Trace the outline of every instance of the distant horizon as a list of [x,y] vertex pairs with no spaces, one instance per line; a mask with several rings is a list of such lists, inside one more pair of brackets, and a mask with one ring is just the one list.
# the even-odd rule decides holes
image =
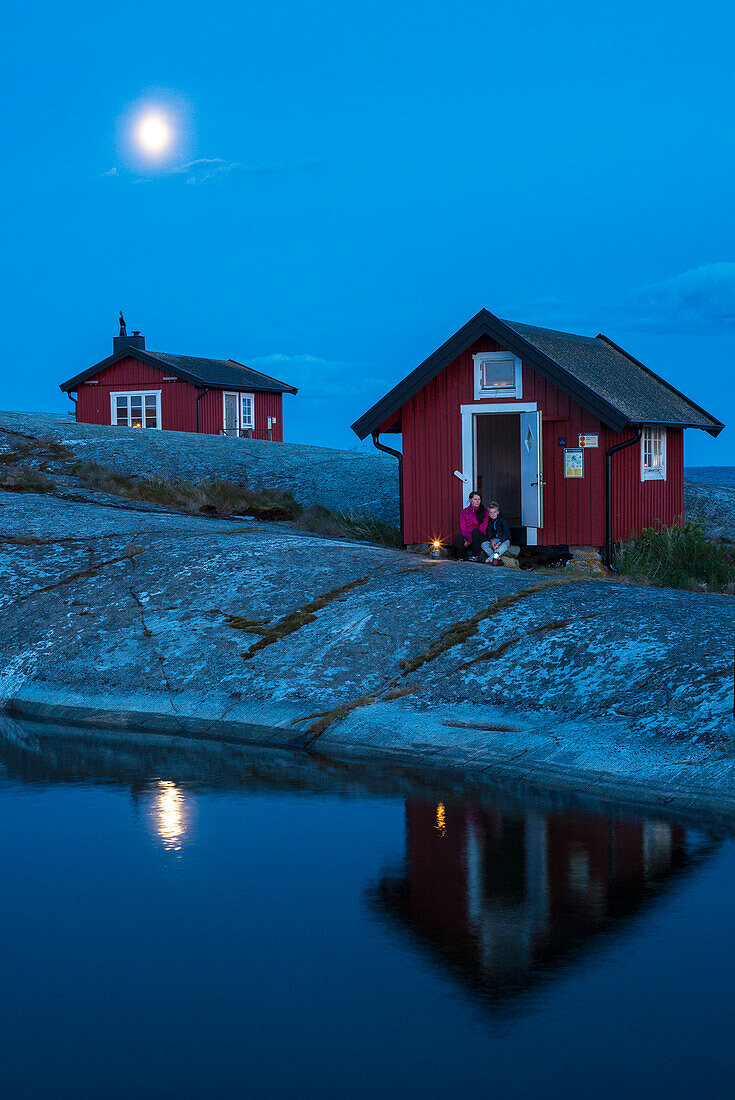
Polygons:
[[[293,443],[297,445],[333,448],[337,450],[364,451],[371,453],[382,454],[374,446],[370,437],[360,440],[353,432],[354,444],[347,444],[340,446],[312,439],[306,440],[296,440],[288,437],[283,440],[285,444]],[[75,423],[73,409],[62,410],[25,409],[15,408],[13,409],[0,409],[0,415],[4,413],[15,413],[26,416],[49,416]],[[685,461],[684,470],[735,470],[735,460],[731,463],[693,463]],[[400,450],[400,433],[393,434],[383,433],[383,441]],[[116,425],[88,424],[89,428],[112,427]],[[685,428],[685,432],[694,430]]]

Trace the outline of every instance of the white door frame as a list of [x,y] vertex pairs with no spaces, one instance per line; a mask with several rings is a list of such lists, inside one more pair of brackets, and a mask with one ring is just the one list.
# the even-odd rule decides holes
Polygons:
[[[462,469],[460,479],[463,483],[465,496],[476,484],[476,427],[475,416],[482,415],[524,413],[538,412],[537,402],[514,402],[489,405],[483,404],[460,405],[462,432]],[[538,541],[538,528],[526,527],[527,545],[536,545]],[[463,506],[467,506],[464,499]]]

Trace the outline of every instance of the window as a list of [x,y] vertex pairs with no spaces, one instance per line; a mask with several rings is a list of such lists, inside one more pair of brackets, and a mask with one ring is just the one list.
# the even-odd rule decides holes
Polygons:
[[522,398],[522,361],[507,352],[482,352],[474,355],[475,391],[475,398],[509,397]]
[[241,405],[241,429],[250,429],[254,428],[254,394],[240,393]]
[[111,421],[112,425],[140,428],[161,429],[161,390],[134,393],[128,392],[115,392],[111,394]]
[[666,428],[647,427],[643,429],[641,441],[641,480],[666,480]]

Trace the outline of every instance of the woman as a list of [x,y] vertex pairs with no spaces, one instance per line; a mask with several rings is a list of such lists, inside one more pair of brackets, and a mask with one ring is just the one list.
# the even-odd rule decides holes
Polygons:
[[487,537],[487,529],[488,517],[479,492],[474,491],[470,494],[468,507],[464,508],[460,515],[460,533],[456,535],[453,541],[455,555],[458,560],[479,560],[484,557],[481,545]]

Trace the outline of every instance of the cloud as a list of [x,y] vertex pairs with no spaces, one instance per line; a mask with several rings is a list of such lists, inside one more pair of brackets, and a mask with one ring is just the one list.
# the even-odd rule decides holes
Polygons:
[[103,176],[108,177],[114,177],[119,175],[118,167],[114,166],[104,173],[103,172]]
[[200,184],[219,176],[232,172],[240,167],[235,163],[226,161],[222,158],[200,158],[175,167],[171,170],[178,174],[186,175],[186,184]]
[[388,388],[385,380],[372,373],[363,365],[339,361],[330,361],[310,355],[291,355],[276,353],[271,355],[247,360],[247,365],[299,387],[299,399],[325,399],[363,397],[370,397],[374,400],[376,394],[381,394]]
[[677,331],[724,330],[735,327],[735,262],[721,262],[702,265],[658,282],[640,287],[631,292],[620,309],[627,324],[640,329]]
[[[245,175],[253,177],[279,176],[285,177],[307,173],[321,167],[322,161],[310,161],[265,163],[254,165],[243,165],[218,157],[202,157],[184,163],[176,162],[165,167],[153,174],[136,178],[134,182],[148,182],[171,177],[183,177],[186,184],[197,185],[231,174]],[[116,176],[120,174],[118,168],[115,167],[103,175]]]

